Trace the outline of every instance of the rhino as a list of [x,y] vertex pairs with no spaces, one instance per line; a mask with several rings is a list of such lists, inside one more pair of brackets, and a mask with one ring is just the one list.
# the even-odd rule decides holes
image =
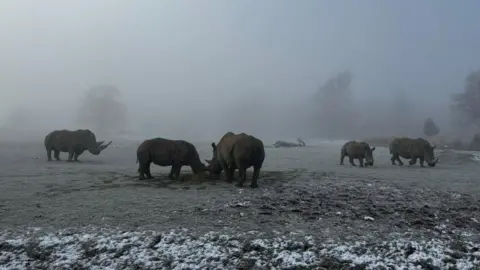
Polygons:
[[233,174],[236,169],[238,169],[240,178],[236,186],[241,188],[246,180],[246,170],[253,166],[253,174],[250,188],[257,188],[258,186],[257,180],[265,158],[264,144],[261,140],[245,133],[235,134],[231,132],[227,132],[220,140],[217,145],[212,141],[213,155],[212,160],[205,160],[209,165],[206,170],[214,174],[219,175],[223,169],[225,172],[227,182],[233,182]]
[[[373,166],[374,163],[373,152],[375,150],[375,146],[371,148],[369,144],[365,142],[349,141],[343,145],[341,149],[341,153],[340,164],[343,165],[344,163],[344,158],[348,156],[349,157],[349,161],[352,166],[356,166],[353,159],[358,159],[361,167]],[[363,163],[365,158],[365,164]]]
[[62,130],[55,130],[46,135],[44,143],[47,154],[48,161],[52,161],[51,153],[54,152],[54,157],[57,161],[61,160],[59,156],[60,152],[69,152],[68,161],[78,161],[78,156],[82,154],[87,149],[91,154],[98,155],[112,143],[112,141],[105,145],[104,146],[104,141],[97,142],[95,134],[91,130],[87,129],[68,130],[64,129]]
[[295,143],[283,141],[276,141],[272,146],[276,148],[283,147],[305,147],[306,145],[304,141],[302,139],[298,138],[297,137],[297,142],[299,143]]
[[139,165],[138,171],[140,180],[153,179],[153,178],[150,172],[150,165],[153,163],[159,166],[172,166],[168,176],[170,180],[179,179],[180,171],[183,166],[190,166],[196,178],[197,177],[202,178],[206,167],[201,161],[198,153],[194,145],[184,140],[172,140],[159,137],[143,141],[137,148],[137,162]]
[[418,158],[420,161],[420,166],[425,167],[423,162],[427,162],[428,166],[434,167],[438,161],[438,158],[435,159],[434,152],[435,146],[431,146],[429,142],[422,138],[416,138],[416,139],[405,137],[399,137],[393,139],[389,144],[389,149],[392,156],[391,159],[392,165],[396,165],[395,161],[398,161],[400,166],[404,164],[399,157],[406,159],[410,159],[409,164],[412,165],[416,164]]

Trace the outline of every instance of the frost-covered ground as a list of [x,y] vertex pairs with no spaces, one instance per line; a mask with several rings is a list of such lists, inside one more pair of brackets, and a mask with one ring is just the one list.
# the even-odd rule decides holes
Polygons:
[[254,231],[235,235],[227,235],[211,232],[201,236],[190,235],[187,229],[161,233],[149,231],[138,232],[107,230],[89,228],[81,233],[70,230],[64,230],[53,233],[37,233],[33,230],[23,234],[5,233],[0,236],[0,269],[41,269],[45,268],[66,269],[121,269],[126,268],[147,269],[300,269],[318,269],[322,267],[326,269],[344,269],[350,267],[370,269],[389,269],[393,266],[397,269],[417,269],[421,267],[431,269],[472,269],[480,264],[480,243],[465,242],[461,244],[434,239],[418,241],[397,237],[388,241],[368,242],[362,241],[337,243],[331,242],[316,243],[313,237],[299,237],[278,234],[273,237],[265,237],[260,233]]
[[[257,189],[239,188],[218,179],[207,179],[202,183],[191,182],[189,168],[183,169],[184,181],[170,181],[165,178],[168,168],[151,167],[156,180],[138,181],[135,152],[138,142],[116,142],[98,157],[85,154],[80,157],[81,163],[48,162],[41,142],[27,143],[0,143],[0,269],[123,269],[236,269],[298,269],[302,267],[316,269],[347,269],[351,267],[375,269],[414,269],[474,269],[480,265],[480,184],[480,165],[472,154],[452,151],[438,152],[440,160],[436,168],[391,166],[387,149],[377,148],[375,166],[370,169],[338,165],[341,142],[306,142],[313,147],[284,149],[266,149],[267,156]],[[196,144],[202,158],[211,158],[211,149],[208,142]]]

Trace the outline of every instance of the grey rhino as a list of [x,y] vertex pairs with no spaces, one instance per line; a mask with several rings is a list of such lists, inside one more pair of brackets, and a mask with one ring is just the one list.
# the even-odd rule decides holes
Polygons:
[[170,180],[178,179],[179,177],[182,166],[190,166],[196,177],[203,178],[203,174],[205,170],[205,166],[201,161],[198,153],[194,145],[184,140],[173,140],[157,137],[158,138],[149,139],[142,142],[137,149],[137,162],[139,165],[138,171],[140,180],[144,180],[146,175],[148,179],[153,179],[153,178],[150,172],[150,165],[153,163],[159,166],[172,166],[169,176]]
[[416,164],[417,159],[421,160],[420,161],[420,166],[424,168],[424,160],[429,165],[427,166],[434,167],[438,161],[438,158],[435,159],[434,152],[435,146],[431,146],[429,142],[422,138],[416,138],[416,139],[405,137],[399,137],[393,139],[389,144],[390,155],[392,155],[391,159],[392,165],[396,165],[395,161],[399,161],[399,165],[403,165],[403,163],[399,157],[406,159],[410,159],[409,164],[412,165]]
[[272,146],[276,148],[283,147],[288,147],[286,148],[293,147],[305,147],[306,145],[304,141],[299,138],[297,138],[297,142],[299,143],[295,143],[283,141],[276,141]]
[[111,144],[111,140],[107,145],[103,145],[104,141],[98,142],[97,143],[95,134],[90,129],[79,129],[74,131],[65,129],[61,130],[55,130],[46,135],[44,141],[45,149],[46,147],[48,161],[52,161],[51,152],[54,151],[54,157],[57,161],[60,160],[59,156],[60,152],[69,152],[68,161],[78,161],[78,156],[87,150],[94,155],[98,155]]
[[360,167],[364,167],[364,158],[365,160],[365,167],[369,166],[373,166],[374,163],[373,152],[375,149],[375,147],[370,147],[368,143],[362,142],[353,141],[349,141],[342,146],[341,151],[341,155],[340,164],[343,165],[344,163],[344,158],[348,156],[349,157],[349,161],[352,166],[356,166],[353,159],[359,159]]
[[217,145],[213,141],[211,145],[213,149],[213,156],[211,160],[206,160],[209,165],[207,170],[214,174],[220,174],[222,170],[225,171],[227,182],[233,182],[233,174],[236,169],[239,169],[239,173],[240,179],[236,185],[241,188],[246,180],[246,170],[253,166],[253,174],[250,188],[257,188],[258,186],[257,180],[265,158],[264,144],[261,140],[245,133],[235,134],[231,132],[227,132],[220,140]]

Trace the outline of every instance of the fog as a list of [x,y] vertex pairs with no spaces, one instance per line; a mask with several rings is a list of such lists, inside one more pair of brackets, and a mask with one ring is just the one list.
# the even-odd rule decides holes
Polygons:
[[[355,0],[335,1],[244,0],[230,1],[123,1],[119,0],[87,1],[4,1],[0,2],[0,123],[7,136],[37,136],[40,141],[49,130],[84,128],[75,120],[88,89],[100,85],[113,85],[119,92],[117,99],[127,108],[127,123],[122,133],[126,137],[148,137],[157,136],[193,140],[216,140],[227,131],[246,132],[266,140],[291,138],[380,136],[398,134],[421,135],[421,127],[426,118],[433,117],[440,127],[442,134],[452,132],[449,106],[452,94],[463,91],[466,75],[480,68],[480,33],[478,13],[480,2],[472,0],[458,2],[443,0],[407,1]],[[344,71],[350,72],[353,78],[349,87],[352,112],[343,118],[318,112],[319,103],[312,98],[329,79]],[[408,100],[412,109],[406,112],[392,109],[398,95]],[[331,132],[341,121],[353,120],[351,127]]]

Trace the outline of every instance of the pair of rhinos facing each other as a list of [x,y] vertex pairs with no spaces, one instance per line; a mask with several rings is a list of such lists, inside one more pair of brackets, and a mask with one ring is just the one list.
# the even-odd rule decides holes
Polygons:
[[241,188],[246,180],[246,170],[253,166],[253,174],[250,186],[252,188],[258,188],[257,180],[265,158],[264,144],[261,140],[253,136],[244,133],[236,134],[228,131],[220,140],[217,144],[212,141],[212,159],[205,161],[209,164],[206,167],[201,161],[199,155],[194,145],[184,140],[173,140],[162,138],[155,138],[146,140],[141,143],[137,150],[137,158],[139,178],[141,180],[153,178],[150,172],[150,165],[153,163],[159,166],[171,166],[171,170],[168,176],[171,180],[178,179],[182,166],[190,166],[194,175],[197,180],[203,178],[204,171],[211,174],[218,175],[225,170],[226,181],[230,183],[233,182],[233,176],[235,169],[239,170],[239,179],[236,185]]
[[[418,159],[421,167],[425,167],[424,165],[425,161],[429,167],[435,167],[438,161],[434,154],[434,150],[436,146],[431,146],[429,142],[422,138],[416,138],[400,137],[398,138],[394,138],[389,144],[389,149],[391,156],[392,165],[396,165],[396,160],[401,167],[404,163],[399,158],[409,159],[409,165],[415,165]],[[342,146],[340,164],[343,165],[345,157],[348,157],[351,165],[356,166],[353,159],[358,159],[361,167],[373,166],[374,162],[373,153],[376,147],[370,147],[369,143],[353,141],[349,141]]]

